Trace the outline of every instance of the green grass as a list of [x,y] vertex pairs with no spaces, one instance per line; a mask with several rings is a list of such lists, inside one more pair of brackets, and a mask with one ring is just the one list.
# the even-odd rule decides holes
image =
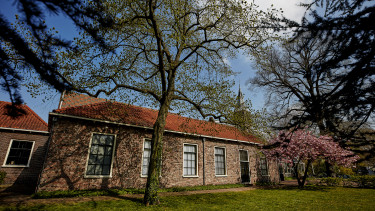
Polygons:
[[224,184],[222,185],[212,185],[200,186],[182,187],[175,187],[163,189],[160,190],[160,192],[179,192],[188,191],[205,190],[221,189],[236,188],[240,187],[244,187],[247,185],[241,184]]
[[292,180],[296,180],[296,178],[292,177],[285,177],[284,180],[287,181]]
[[302,190],[297,188],[281,189],[259,189],[241,192],[235,192],[208,194],[200,194],[185,196],[170,196],[161,198],[161,204],[157,206],[145,207],[142,204],[142,199],[131,199],[118,196],[124,200],[110,201],[94,201],[72,204],[64,204],[44,205],[29,207],[7,207],[7,209],[34,210],[105,210],[109,209],[130,210],[375,210],[375,189],[369,189],[347,188],[338,187],[334,188],[324,187],[308,187]]
[[[107,190],[75,190],[61,191],[57,191],[47,192],[43,191],[32,195],[32,198],[38,199],[57,198],[79,197],[92,196],[118,196],[126,194],[144,194],[145,190],[143,189],[109,189]],[[177,192],[190,191],[201,190],[224,189],[241,187],[245,186],[242,184],[226,184],[222,185],[209,185],[203,186],[181,187],[174,187],[170,188],[160,189],[159,192]]]

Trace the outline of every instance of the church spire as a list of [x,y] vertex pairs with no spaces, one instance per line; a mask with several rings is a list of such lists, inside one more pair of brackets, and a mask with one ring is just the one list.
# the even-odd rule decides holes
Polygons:
[[241,88],[239,84],[239,89],[237,99],[237,105],[238,109],[243,110],[245,108],[244,97],[242,91],[241,93]]

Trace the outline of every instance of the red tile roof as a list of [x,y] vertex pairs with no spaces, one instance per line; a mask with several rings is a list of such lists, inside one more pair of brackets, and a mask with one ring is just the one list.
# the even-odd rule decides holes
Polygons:
[[[55,113],[63,114],[94,119],[103,120],[120,123],[151,128],[152,128],[157,116],[158,112],[157,110],[131,105],[117,102],[107,101],[103,99],[103,102],[85,105],[54,110]],[[200,135],[209,136],[226,139],[230,139],[250,142],[259,143],[254,136],[245,135],[240,131],[234,127],[222,124],[189,118],[178,115],[177,114],[169,113],[166,120],[165,130]],[[76,97],[83,96],[77,94],[74,96]]]
[[8,111],[10,111],[6,108],[12,104],[9,102],[0,101],[0,127],[9,128],[22,129],[29,130],[42,131],[46,131],[48,130],[48,126],[46,122],[42,119],[33,111],[26,105],[20,105],[19,107],[25,111],[25,114],[15,117],[8,115]]
[[74,107],[77,106],[86,105],[96,103],[108,101],[106,99],[90,97],[91,96],[75,93],[72,92],[68,93],[64,92],[62,95],[61,101],[59,107],[60,108]]

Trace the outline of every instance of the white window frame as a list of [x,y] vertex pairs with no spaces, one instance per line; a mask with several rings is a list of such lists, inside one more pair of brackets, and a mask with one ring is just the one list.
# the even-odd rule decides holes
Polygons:
[[[188,178],[195,178],[199,177],[199,174],[198,171],[199,173],[198,169],[199,171],[198,164],[198,144],[184,143],[183,142],[182,158],[183,167],[182,172],[182,176]],[[184,159],[184,146],[186,145],[195,146],[196,150],[196,175],[184,175],[184,169],[185,167],[184,162],[185,164]]]
[[[22,168],[29,167],[30,163],[34,148],[35,144],[35,141],[25,140],[11,139],[9,144],[7,152],[3,163],[2,167],[13,167],[18,168],[16,167]],[[28,165],[12,165],[6,164],[6,162],[8,159],[9,154],[13,141],[19,141],[28,142],[32,142],[32,145],[29,157],[27,164]]]
[[[259,165],[260,175],[262,176],[266,176],[264,177],[269,176],[270,176],[269,171],[269,166],[268,162],[269,163],[267,158],[265,158],[267,157],[263,155],[263,156],[261,155],[259,159]],[[261,159],[265,159],[266,165],[267,174],[262,174],[262,169],[260,168],[261,166]]]
[[[215,146],[214,149],[214,159],[215,175],[217,177],[226,177],[227,175],[227,159],[226,155],[227,155],[226,151],[226,147],[219,146]],[[224,163],[225,173],[222,175],[220,175],[216,174],[216,159],[215,161],[216,157],[215,150],[217,148],[224,149]]]
[[[144,137],[143,142],[142,154],[141,167],[141,177],[143,177],[147,178],[149,176],[147,175],[143,175],[143,165],[144,153],[145,145],[146,141],[150,141],[151,143],[151,139],[145,138]],[[151,153],[151,150],[150,148],[150,152]],[[152,157],[148,158],[151,159],[151,158]],[[152,155],[150,154],[150,156]]]
[[239,149],[239,151],[245,151],[246,151],[247,155],[247,160],[246,161],[242,161],[241,158],[241,153],[239,152],[239,161],[242,162],[249,162],[249,154],[248,150],[243,149]]
[[[87,156],[85,168],[84,178],[112,178],[113,163],[114,159],[115,150],[116,144],[117,135],[115,134],[106,133],[92,132],[91,135],[88,151]],[[94,134],[101,135],[110,135],[114,136],[114,140],[113,147],[110,170],[110,174],[108,175],[88,175],[86,174],[87,172],[88,163],[91,150],[92,142]]]

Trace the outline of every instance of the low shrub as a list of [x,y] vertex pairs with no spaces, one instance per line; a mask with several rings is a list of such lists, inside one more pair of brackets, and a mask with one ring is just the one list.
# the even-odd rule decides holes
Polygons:
[[357,187],[368,188],[375,188],[375,176],[363,175],[365,176],[353,176],[347,180],[350,182],[347,184],[352,185],[353,185]]
[[336,177],[327,177],[325,178],[321,178],[320,180],[320,184],[326,185],[329,186],[340,186],[342,184],[343,180],[342,178]]
[[6,176],[6,172],[2,171],[0,171],[0,184],[3,184],[4,181]]

